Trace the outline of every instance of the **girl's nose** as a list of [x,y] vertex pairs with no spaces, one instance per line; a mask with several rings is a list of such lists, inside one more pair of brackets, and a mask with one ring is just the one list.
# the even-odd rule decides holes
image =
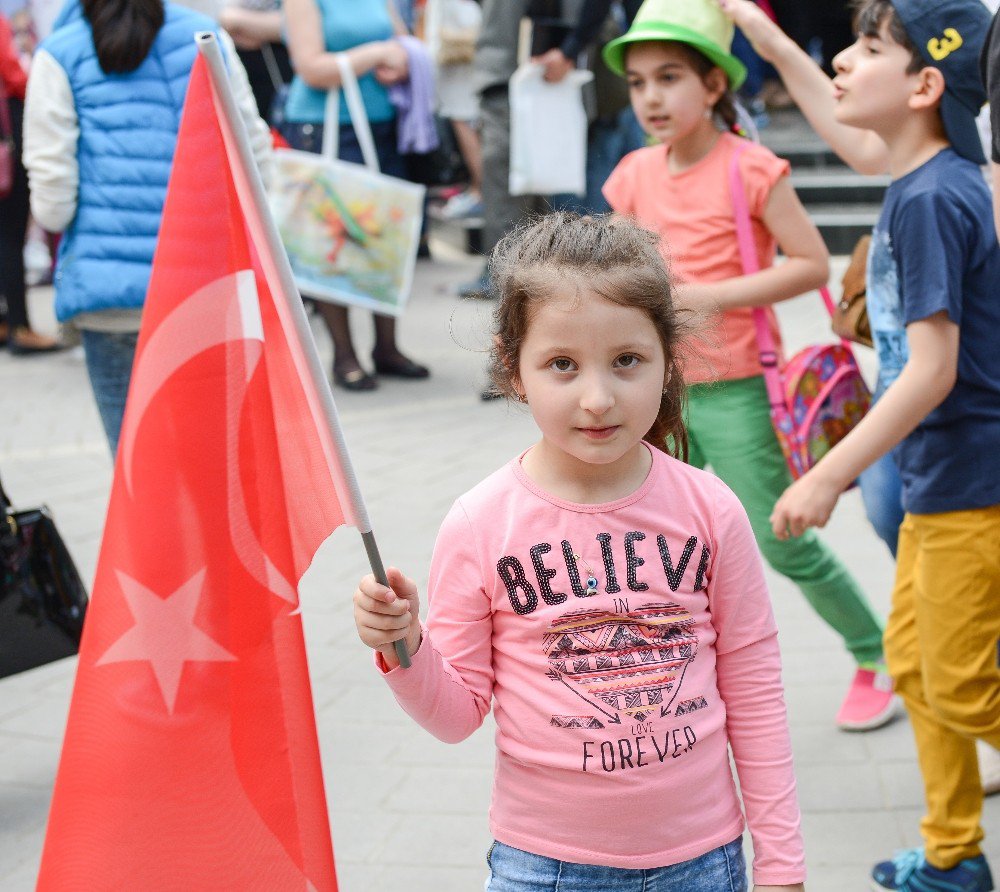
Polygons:
[[597,379],[586,382],[580,401],[581,408],[590,413],[598,416],[602,415],[615,405],[615,399],[613,390],[604,379]]
[[654,83],[650,82],[642,87],[640,97],[643,104],[647,106],[652,106],[658,104],[659,98],[659,93]]

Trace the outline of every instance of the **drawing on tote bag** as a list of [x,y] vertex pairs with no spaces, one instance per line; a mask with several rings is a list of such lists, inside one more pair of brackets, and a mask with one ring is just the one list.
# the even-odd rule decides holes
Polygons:
[[419,236],[422,190],[402,181],[398,190],[382,174],[375,174],[358,165],[329,161],[321,156],[304,152],[282,151],[271,197],[279,229],[301,290],[309,296],[338,300],[390,313],[400,311],[410,290],[416,246]]
[[379,172],[377,155],[360,94],[348,66],[341,66],[345,96],[366,163],[362,165],[336,159],[339,110],[338,90],[328,96],[322,154],[285,149],[275,151],[269,198],[275,219],[300,291],[304,296],[367,308],[383,313],[400,315],[409,296],[420,235],[424,187]]

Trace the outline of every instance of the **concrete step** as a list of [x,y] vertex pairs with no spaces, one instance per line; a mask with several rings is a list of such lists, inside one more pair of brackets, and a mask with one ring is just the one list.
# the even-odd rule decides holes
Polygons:
[[855,204],[881,204],[885,191],[890,181],[888,176],[868,176],[857,174],[844,166],[815,169],[792,169],[791,181],[799,197],[806,206],[818,205]]
[[870,234],[879,216],[880,204],[820,204],[807,207],[810,217],[821,232],[831,254],[851,254],[856,243],[864,235]]

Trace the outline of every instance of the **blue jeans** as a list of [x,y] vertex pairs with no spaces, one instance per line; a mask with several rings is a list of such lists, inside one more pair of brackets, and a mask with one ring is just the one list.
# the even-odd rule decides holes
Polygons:
[[619,162],[629,153],[646,145],[646,138],[631,107],[622,109],[613,121],[597,120],[589,128],[586,167],[586,194],[582,196],[563,194],[553,196],[551,201],[553,209],[571,211],[582,214],[608,213],[611,209],[602,193],[603,186]]
[[[859,484],[867,517],[878,535],[886,544],[895,559],[897,551],[898,533],[905,514],[902,504],[902,483],[899,472],[891,453],[885,455],[859,475]],[[873,406],[884,393],[888,386],[880,381],[873,396]]]
[[117,454],[118,442],[137,342],[138,332],[125,333],[82,330],[82,340],[90,382],[113,457]]
[[[384,122],[370,122],[371,129],[381,172],[390,176],[405,178],[405,163],[397,148],[396,121],[392,120]],[[282,134],[292,148],[317,154],[321,152],[324,126],[322,123],[304,123],[286,122],[282,127]],[[360,164],[364,163],[362,151],[353,127],[349,124],[340,124],[338,147],[338,156],[340,160]]]
[[895,559],[896,555],[899,527],[903,520],[904,512],[902,505],[902,484],[898,469],[890,453],[885,455],[862,472],[858,479],[866,514],[877,534],[886,544]]
[[522,851],[495,841],[487,857],[490,875],[485,887],[486,892],[635,892],[746,892],[748,887],[741,837],[692,860],[669,866],[651,869],[627,869],[563,862]]

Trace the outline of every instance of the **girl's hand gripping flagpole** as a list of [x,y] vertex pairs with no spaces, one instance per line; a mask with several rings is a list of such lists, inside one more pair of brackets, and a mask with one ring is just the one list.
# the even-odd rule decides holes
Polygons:
[[[340,466],[332,469],[338,492],[362,537],[371,568],[378,582],[388,587],[389,583],[375,540],[371,524],[345,441],[331,390],[320,362],[294,277],[277,228],[271,215],[262,179],[254,159],[248,135],[232,94],[218,41],[212,32],[202,32],[196,36],[196,44],[207,63],[219,113],[238,156],[239,170],[233,170],[240,199],[249,203],[261,228],[260,236],[264,239],[275,268],[277,290],[288,311],[300,344],[305,363],[330,434],[335,455],[330,458]],[[394,646],[400,666],[406,669],[411,664],[404,640],[397,640]]]

